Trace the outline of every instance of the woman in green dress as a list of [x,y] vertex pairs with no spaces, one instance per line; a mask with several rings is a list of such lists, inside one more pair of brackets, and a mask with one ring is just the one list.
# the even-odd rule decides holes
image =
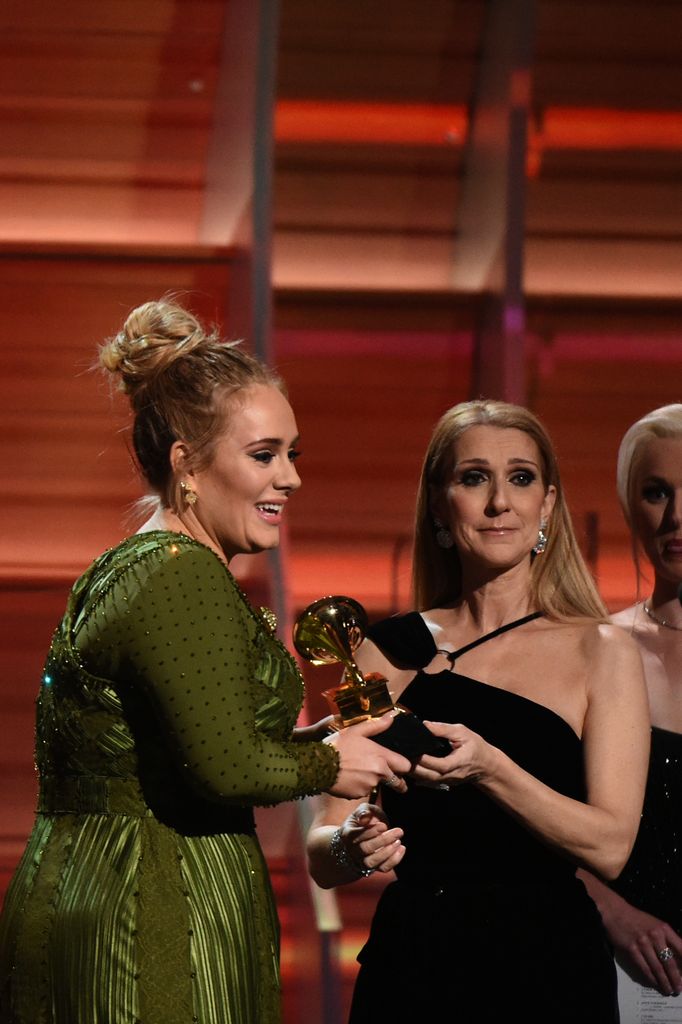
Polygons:
[[279,928],[267,871],[255,833],[253,809],[323,791],[356,798],[383,780],[399,790],[410,763],[369,738],[390,724],[390,716],[324,738],[325,728],[295,729],[304,689],[295,662],[243,595],[227,566],[233,556],[276,547],[286,504],[301,483],[295,465],[298,428],[278,377],[234,343],[226,343],[174,302],[150,302],[131,312],[119,334],[100,349],[102,367],[118,376],[134,412],[133,445],[141,473],[158,499],[155,511],[137,533],[97,558],[73,587],[64,616],[53,637],[37,701],[36,756],[40,785],[36,823],[6,896],[0,926],[0,1022],[9,1024],[275,1024],[280,1019]]

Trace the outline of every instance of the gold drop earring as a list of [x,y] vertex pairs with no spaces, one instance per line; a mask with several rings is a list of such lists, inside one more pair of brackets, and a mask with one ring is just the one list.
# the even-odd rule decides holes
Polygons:
[[191,507],[195,505],[198,499],[198,495],[188,484],[181,480],[180,487],[185,504]]

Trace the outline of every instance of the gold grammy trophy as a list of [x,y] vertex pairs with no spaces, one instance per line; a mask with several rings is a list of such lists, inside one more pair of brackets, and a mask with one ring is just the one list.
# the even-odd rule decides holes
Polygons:
[[372,737],[379,744],[404,754],[414,761],[426,752],[440,757],[452,751],[450,744],[436,737],[409,711],[393,703],[386,678],[377,673],[362,674],[353,656],[366,634],[368,627],[368,619],[364,608],[354,599],[339,595],[322,597],[309,605],[296,619],[293,630],[293,642],[298,653],[313,665],[341,664],[344,669],[341,685],[322,692],[335,713],[332,728],[338,730],[384,714],[392,710],[400,712],[387,730]]
[[394,708],[385,678],[377,674],[363,676],[352,655],[365,637],[369,622],[364,608],[354,599],[340,595],[324,597],[310,604],[295,621],[293,636],[294,644],[299,654],[313,665],[340,663],[344,668],[343,681],[338,687],[322,692],[336,716],[332,728],[339,729],[373,717],[378,717]]

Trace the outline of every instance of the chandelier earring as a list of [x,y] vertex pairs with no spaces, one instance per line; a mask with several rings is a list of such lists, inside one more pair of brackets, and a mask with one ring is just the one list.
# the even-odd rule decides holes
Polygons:
[[197,493],[185,482],[181,480],[180,485],[181,493],[185,504],[191,507],[195,505],[198,499]]
[[434,523],[436,530],[436,541],[439,546],[444,549],[450,549],[454,544],[454,540],[450,531],[438,518],[434,519]]
[[538,538],[536,544],[532,550],[535,555],[542,554],[546,548],[548,539],[546,532],[548,525],[547,520],[541,521],[538,533]]

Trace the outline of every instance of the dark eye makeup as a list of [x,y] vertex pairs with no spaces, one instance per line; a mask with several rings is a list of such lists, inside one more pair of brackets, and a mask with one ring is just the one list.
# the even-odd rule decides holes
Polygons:
[[[267,465],[271,463],[276,456],[276,453],[268,449],[264,449],[251,453],[251,457],[258,462]],[[291,463],[297,460],[301,453],[298,449],[289,449],[287,452],[287,458]]]
[[672,494],[672,490],[670,486],[661,480],[647,482],[642,488],[642,496],[645,501],[651,504],[657,504],[669,500]]
[[524,469],[516,472],[510,477],[511,482],[518,486],[525,487],[533,483],[537,478],[537,474],[529,469]]
[[[489,474],[481,470],[475,469],[467,469],[457,475],[458,482],[467,487],[474,487],[486,482],[489,478]],[[537,479],[537,475],[533,470],[524,468],[513,471],[509,477],[509,481],[515,486],[526,487],[533,483]]]
[[459,475],[459,482],[465,486],[476,486],[484,482],[487,478],[483,472],[479,470],[471,470],[466,470]]

